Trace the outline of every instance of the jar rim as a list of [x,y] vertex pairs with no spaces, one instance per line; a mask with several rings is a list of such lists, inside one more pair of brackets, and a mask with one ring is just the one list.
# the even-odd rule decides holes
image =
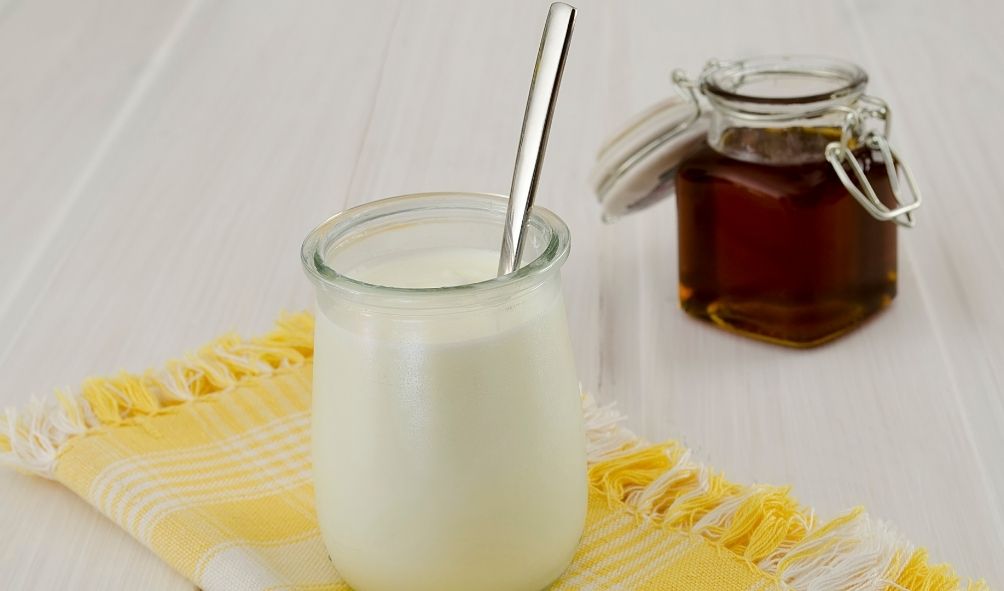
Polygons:
[[[806,110],[825,109],[835,105],[853,102],[863,93],[868,81],[868,74],[859,66],[851,62],[829,57],[790,55],[776,55],[749,58],[725,62],[711,62],[701,75],[699,81],[700,88],[716,105],[740,111],[752,108],[756,110],[798,106],[803,106]],[[811,90],[775,95],[749,90],[767,78],[781,79],[785,77],[800,78],[804,81],[814,81],[818,86]]]
[[445,214],[450,211],[487,214],[500,220],[500,241],[502,223],[505,218],[509,198],[498,194],[475,192],[428,192],[384,198],[342,211],[311,230],[301,245],[301,259],[305,272],[317,288],[336,291],[342,295],[357,298],[381,298],[383,303],[402,302],[429,305],[433,299],[449,306],[454,296],[488,298],[495,294],[508,295],[513,291],[536,286],[553,270],[559,269],[570,253],[570,232],[566,224],[554,213],[540,206],[533,206],[528,221],[528,231],[539,231],[546,244],[538,256],[512,273],[473,283],[442,287],[399,287],[370,284],[353,278],[330,267],[324,259],[337,240],[344,238],[364,224],[407,214],[440,210]]

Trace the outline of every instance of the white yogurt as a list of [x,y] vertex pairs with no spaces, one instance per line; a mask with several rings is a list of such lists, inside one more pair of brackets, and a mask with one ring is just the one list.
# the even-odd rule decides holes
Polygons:
[[[319,519],[324,538],[337,570],[358,591],[538,591],[559,576],[572,556],[583,527],[587,489],[583,431],[577,382],[557,273],[532,290],[499,303],[421,314],[367,310],[361,303],[320,302],[315,341],[313,457]],[[485,280],[496,275],[498,251],[453,248],[425,250],[369,261],[347,271],[349,277],[376,285],[403,287],[445,287]]]
[[421,288],[448,287],[475,283],[496,277],[499,254],[484,250],[473,248],[431,248],[405,254],[400,254],[368,261],[351,270],[348,274],[353,279],[377,285],[406,288]]

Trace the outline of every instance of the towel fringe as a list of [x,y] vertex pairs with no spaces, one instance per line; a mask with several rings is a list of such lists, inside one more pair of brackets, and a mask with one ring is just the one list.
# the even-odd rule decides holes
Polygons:
[[[818,524],[811,509],[798,505],[786,487],[735,484],[693,459],[690,450],[676,441],[650,445],[623,427],[624,417],[611,405],[600,406],[591,396],[583,394],[590,485],[604,493],[611,504],[623,504],[639,518],[699,535],[771,577],[784,590],[876,591],[990,591],[984,581],[962,583],[947,564],[929,565],[924,549],[915,549],[885,523],[870,518],[860,507],[825,524]],[[103,428],[170,411],[174,407],[238,386],[246,381],[306,363],[313,355],[313,317],[306,312],[281,316],[273,332],[250,341],[228,334],[182,359],[169,362],[161,370],[86,380],[76,395],[60,390],[47,402],[34,397],[23,410],[7,409],[0,417],[0,463],[51,479],[61,449],[70,439]]]
[[819,523],[811,509],[798,504],[787,487],[760,485],[745,486],[727,481],[724,476],[693,460],[689,449],[674,441],[653,445],[647,444],[619,425],[622,418],[611,406],[599,407],[587,397],[585,403],[590,466],[589,481],[613,504],[623,504],[639,518],[667,527],[698,535],[771,577],[780,589],[798,591],[990,591],[985,581],[962,581],[947,564],[928,565],[926,551],[915,548],[887,524],[869,516],[859,507],[826,523]]
[[160,414],[180,404],[232,388],[248,380],[269,375],[278,370],[300,366],[313,355],[313,318],[308,312],[282,315],[272,333],[246,341],[234,335],[225,335],[182,359],[170,361],[159,371],[149,370],[142,374],[121,373],[115,377],[93,378],[84,381],[77,394],[59,390],[51,400],[32,399],[22,410],[7,408],[0,417],[0,462],[21,471],[52,479],[61,447],[71,439],[102,427],[123,424],[138,418]]

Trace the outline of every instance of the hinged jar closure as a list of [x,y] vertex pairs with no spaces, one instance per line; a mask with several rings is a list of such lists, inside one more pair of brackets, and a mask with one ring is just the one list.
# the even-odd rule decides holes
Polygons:
[[[891,110],[882,99],[863,93],[869,77],[857,65],[826,58],[794,57],[768,57],[729,62],[710,61],[694,83],[679,71],[673,73],[674,82],[696,111],[700,111],[698,91],[712,107],[708,143],[719,152],[734,158],[757,163],[787,165],[827,160],[848,191],[875,219],[893,221],[904,226],[913,226],[913,211],[920,207],[921,197],[912,174],[889,144]],[[877,151],[886,167],[895,204],[884,204],[867,177],[855,152],[864,149]],[[906,184],[900,182],[900,171]]]
[[[888,141],[891,119],[890,107],[882,100],[864,93],[869,77],[859,66],[829,58],[778,56],[729,61],[710,60],[695,80],[679,69],[671,77],[681,98],[670,99],[650,108],[631,121],[605,145],[591,177],[606,219],[614,219],[672,194],[677,165],[706,143],[721,153],[739,160],[770,165],[793,165],[827,161],[848,192],[874,218],[911,227],[922,198],[912,175]],[[884,200],[869,181],[859,156],[866,150],[877,153],[888,174],[891,197]]]

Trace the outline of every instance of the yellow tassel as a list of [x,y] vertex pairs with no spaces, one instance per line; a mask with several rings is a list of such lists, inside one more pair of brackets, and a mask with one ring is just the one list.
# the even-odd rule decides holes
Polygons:
[[673,442],[651,446],[626,456],[592,466],[589,471],[589,480],[604,492],[610,501],[624,501],[630,493],[642,489],[675,464],[674,454],[677,458],[682,451],[678,451],[679,445]]
[[111,382],[126,402],[126,408],[134,414],[152,414],[159,410],[160,405],[156,397],[147,389],[142,376],[132,375],[123,373]]
[[969,591],[989,591],[989,588],[984,581],[969,581],[963,588],[959,578],[949,566],[945,564],[929,565],[927,551],[923,549],[917,549],[912,554],[896,580],[894,585],[890,585],[886,590],[891,591],[902,589],[908,589],[912,591],[954,591],[958,589],[965,589]]
[[[782,576],[793,563],[816,557],[827,552],[835,545],[840,543],[840,538],[832,534],[846,525],[860,518],[863,513],[863,508],[857,506],[846,514],[833,519],[827,523],[803,536],[798,542],[802,542],[802,548],[791,552],[779,561],[776,570],[777,576]],[[818,540],[818,544],[812,544]]]
[[748,497],[736,512],[730,524],[722,533],[719,544],[753,561],[758,561],[773,553],[778,546],[790,536],[798,534],[798,527],[791,517],[798,512],[798,504],[789,497],[787,488],[761,487]]
[[104,424],[119,424],[123,418],[119,405],[119,401],[114,392],[107,387],[107,380],[99,378],[91,378],[84,381],[81,387],[81,396],[89,405],[92,411],[99,421]]

